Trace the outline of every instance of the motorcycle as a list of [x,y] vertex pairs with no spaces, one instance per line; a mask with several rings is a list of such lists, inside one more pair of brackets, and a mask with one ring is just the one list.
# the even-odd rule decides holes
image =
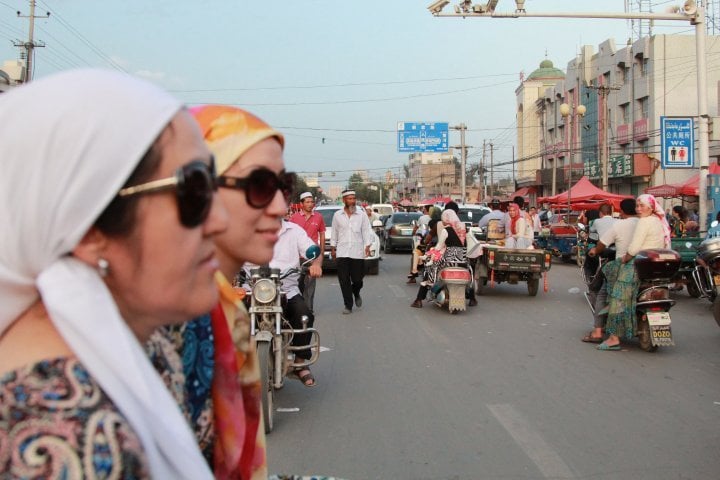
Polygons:
[[[670,290],[669,285],[679,269],[681,262],[681,257],[677,252],[667,249],[651,249],[639,251],[634,260],[634,264],[639,281],[639,287],[636,299],[636,322],[635,335],[638,339],[642,351],[655,352],[659,346],[673,346],[670,310],[676,302],[670,298]],[[595,313],[593,303],[588,299],[591,310]]]
[[720,236],[714,236],[706,239],[699,245],[695,268],[692,273],[693,279],[702,297],[709,299],[712,304],[713,316],[716,322],[720,327],[720,295],[718,295],[718,289],[720,289]]
[[[467,309],[466,296],[466,291],[472,287],[473,281],[473,274],[470,266],[465,262],[449,262],[447,265],[438,271],[436,281],[429,291],[432,300],[435,305],[441,308],[447,308],[451,314],[456,314]],[[434,250],[428,250],[425,261],[425,268],[430,268],[431,263],[440,259],[441,254],[437,255]]]
[[[313,246],[306,251],[306,261],[302,263],[300,268],[292,268],[282,272],[278,269],[265,266],[251,269],[247,283],[249,287],[249,307],[251,334],[256,343],[261,381],[261,400],[266,433],[270,433],[274,425],[274,398],[275,390],[281,389],[288,374],[296,369],[310,366],[318,360],[320,349],[319,332],[315,329],[307,326],[308,316],[302,316],[302,328],[294,329],[284,315],[283,310],[284,296],[281,281],[289,275],[299,273],[311,263],[320,253],[319,247]],[[293,335],[311,333],[311,340],[307,346],[291,346]],[[311,359],[297,362],[294,352],[310,349]]]

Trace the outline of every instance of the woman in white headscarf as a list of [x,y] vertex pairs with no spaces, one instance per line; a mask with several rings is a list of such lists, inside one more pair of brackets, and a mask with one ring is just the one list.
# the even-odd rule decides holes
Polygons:
[[417,296],[411,307],[418,308],[422,308],[422,302],[426,297],[428,289],[435,284],[438,272],[448,264],[454,262],[467,262],[466,249],[466,228],[463,222],[459,218],[454,210],[447,208],[442,212],[441,217],[442,226],[438,225],[438,241],[435,248],[443,252],[440,260],[424,270],[426,277],[419,287]]
[[210,153],[194,120],[178,101],[152,85],[129,76],[98,70],[77,70],[42,79],[0,96],[0,143],[3,147],[3,173],[0,177],[0,319],[0,471],[22,478],[146,478],[200,479],[213,478],[188,425],[141,346],[157,326],[180,323],[211,309],[219,299],[213,277],[217,267],[213,237],[227,227],[227,213],[215,197],[216,181]]
[[609,286],[608,295],[608,314],[605,331],[608,336],[606,340],[595,348],[600,350],[611,351],[618,351],[622,348],[620,344],[622,339],[630,339],[634,336],[636,299],[639,283],[634,263],[631,261],[640,250],[649,249],[661,249],[670,247],[670,229],[664,211],[653,195],[643,194],[636,199],[636,208],[639,218],[626,254],[602,268]]

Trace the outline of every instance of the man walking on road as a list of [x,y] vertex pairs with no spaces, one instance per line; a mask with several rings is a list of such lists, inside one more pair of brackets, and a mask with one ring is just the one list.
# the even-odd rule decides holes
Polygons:
[[[324,255],[325,243],[325,231],[326,227],[322,216],[318,213],[313,211],[315,206],[314,198],[310,192],[305,192],[300,195],[300,200],[302,207],[302,211],[297,212],[290,217],[290,221],[302,227],[310,238],[319,246],[320,250],[319,258],[322,259]],[[309,309],[314,312],[314,298],[316,283],[316,276],[306,275],[304,278],[304,285],[302,285],[302,294]]]
[[356,208],[356,199],[354,190],[344,190],[342,194],[344,208],[335,212],[332,221],[331,256],[336,260],[338,278],[343,297],[344,307],[343,314],[351,314],[354,300],[355,306],[362,307],[362,299],[359,293],[363,286],[364,268],[364,259],[369,256],[373,233],[367,216],[363,211]]

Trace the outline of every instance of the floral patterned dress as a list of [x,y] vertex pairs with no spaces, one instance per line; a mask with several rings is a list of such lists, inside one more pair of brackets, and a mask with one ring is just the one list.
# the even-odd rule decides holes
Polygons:
[[102,479],[109,478],[126,480],[149,478],[149,468],[139,440],[125,418],[80,362],[73,358],[59,358],[38,362],[0,375],[0,479]]

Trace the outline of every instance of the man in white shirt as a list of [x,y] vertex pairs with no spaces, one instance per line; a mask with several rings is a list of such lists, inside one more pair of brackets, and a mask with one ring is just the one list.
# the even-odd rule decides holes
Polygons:
[[596,240],[600,239],[611,227],[615,223],[616,219],[612,217],[612,207],[608,204],[602,204],[599,209],[599,217],[592,222],[589,228],[589,236]]
[[367,215],[356,207],[356,198],[354,190],[344,190],[342,194],[344,208],[335,212],[332,220],[331,257],[336,260],[338,279],[343,296],[344,306],[343,314],[351,314],[354,300],[356,307],[362,307],[362,300],[360,293],[363,285],[364,269],[364,259],[369,256],[373,233]]
[[[632,240],[638,220],[636,213],[636,203],[634,199],[626,199],[621,201],[620,205],[621,209],[621,219],[615,221],[607,231],[601,236],[597,246],[589,250],[588,255],[592,257],[601,253],[608,246],[614,244],[616,252],[616,259],[621,259],[626,252]],[[600,343],[603,338],[603,330],[608,313],[604,311],[607,304],[607,293],[610,287],[604,279],[602,286],[596,294],[594,303],[595,307],[593,331],[589,332],[582,340],[586,342],[595,343]]]
[[[301,226],[283,219],[279,234],[279,238],[273,249],[273,258],[269,264],[270,268],[278,268],[282,273],[292,268],[299,268],[301,259],[309,247],[316,245]],[[308,317],[307,327],[312,327],[314,323],[314,315],[302,295],[299,287],[300,273],[298,272],[287,276],[281,280],[281,288],[286,298],[286,303],[283,307],[284,315],[294,329],[302,329],[302,316]],[[308,367],[298,369],[295,373],[304,385],[310,387],[315,385],[315,379]],[[292,346],[308,346],[311,340],[311,334],[310,333],[293,335]],[[309,275],[313,277],[321,276],[322,256],[318,256],[310,265]],[[311,350],[295,350],[295,357],[299,360],[307,360],[311,358]],[[251,269],[258,266],[251,264],[244,264],[247,279]]]

